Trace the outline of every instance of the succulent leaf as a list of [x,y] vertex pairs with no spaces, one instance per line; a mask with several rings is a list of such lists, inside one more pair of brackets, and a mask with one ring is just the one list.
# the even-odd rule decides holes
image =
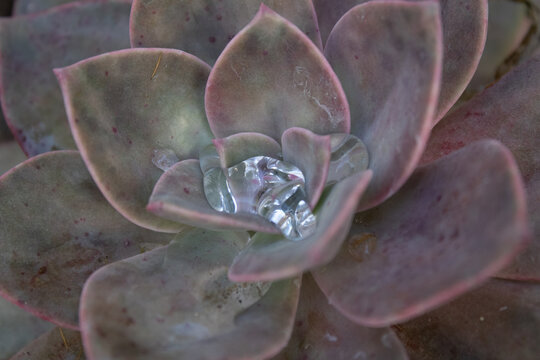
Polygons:
[[[28,14],[41,12],[57,6],[78,1],[76,0],[15,0],[13,7],[13,15],[19,16]],[[83,1],[85,0],[78,0]]]
[[291,127],[303,127],[322,135],[337,132],[349,132],[350,117],[347,102],[339,81],[318,48],[294,25],[262,4],[259,13],[227,46],[213,68],[209,78],[206,93],[206,109],[211,129],[216,137],[224,137],[241,132],[257,132],[265,134],[280,142],[282,132]]
[[180,223],[208,229],[241,229],[274,233],[278,232],[274,225],[260,216],[246,213],[229,214],[224,212],[218,212],[211,207],[204,193],[203,176],[199,161],[195,160],[185,160],[178,163],[163,174],[156,184],[148,203],[147,209],[157,215]]
[[538,153],[540,146],[540,101],[538,101],[538,84],[540,84],[540,51],[535,56],[509,73],[493,86],[487,89],[450,115],[434,128],[422,161],[425,163],[431,161],[480,139],[492,138],[497,139],[506,145],[514,155],[523,178],[528,197],[529,216],[532,224],[533,240],[525,252],[519,255],[514,263],[498,275],[506,278],[518,280],[540,280],[540,157]]
[[255,234],[247,247],[240,252],[229,269],[229,278],[234,281],[241,282],[267,281],[291,277],[313,268],[323,265],[331,261],[338,251],[349,230],[357,204],[371,178],[370,170],[350,176],[333,186],[329,194],[321,200],[320,208],[316,210],[317,218],[317,228],[314,234],[298,241],[291,241],[280,235],[272,235],[261,233]]
[[9,360],[25,360],[48,359],[61,359],[86,360],[80,333],[77,331],[57,327],[52,329],[27,345]]
[[27,344],[45,332],[54,327],[52,323],[44,321],[15,305],[0,297],[0,360],[8,359]]
[[283,149],[283,160],[290,163],[298,167],[304,175],[306,179],[306,193],[309,200],[309,204],[312,209],[316,206],[319,199],[324,189],[328,173],[331,154],[331,147],[330,136],[322,136],[315,134],[309,130],[301,128],[290,128],[284,132],[281,141]]
[[19,163],[23,162],[26,158],[26,157],[18,145],[14,140],[9,142],[0,142],[0,175],[4,174],[7,171]]
[[377,329],[359,326],[346,318],[330,305],[311,276],[307,273],[303,278],[299,304],[292,336],[286,348],[272,360],[307,359],[332,359],[337,360],[360,359],[381,359],[404,360],[408,359],[404,347],[391,329],[387,328]]
[[439,89],[442,51],[441,28],[438,5],[434,2],[423,2],[413,3],[405,1],[380,2],[375,1],[355,7],[344,16],[332,31],[326,46],[325,53],[342,82],[351,106],[351,133],[363,140],[367,147],[370,157],[370,167],[373,171],[373,178],[359,206],[362,210],[375,206],[393,194],[405,181],[415,168],[429,134],[436,106]]
[[180,160],[198,157],[199,151],[210,143],[212,138],[204,111],[204,90],[210,67],[191,55],[172,49],[130,49],[101,55],[57,71],[64,96],[70,124],[76,141],[84,160],[99,188],[112,205],[128,219],[136,224],[156,231],[177,232],[182,229],[181,225],[158,217],[146,211],[145,207],[155,184],[163,172],[151,162],[155,150],[172,149]]
[[82,327],[83,337],[90,358],[103,360],[110,359],[157,359],[215,359],[224,356],[228,359],[244,359],[267,358],[274,355],[285,346],[291,333],[300,291],[300,279],[282,281],[271,284],[235,284],[228,281],[226,271],[236,252],[245,245],[249,237],[247,233],[213,232],[198,229],[181,234],[169,246],[104,267],[92,276],[85,287],[80,315],[86,319]]
[[129,40],[127,34],[129,20],[130,2],[118,0],[103,2],[87,2],[75,3],[55,8],[43,13],[0,20],[0,36],[2,105],[7,122],[25,153],[31,156],[52,150],[76,148],[68,126],[61,95],[52,68],[65,66],[100,53],[129,47]]
[[492,280],[481,287],[430,313],[396,327],[397,332],[407,348],[412,358],[420,360],[438,359],[442,360],[461,359],[482,359],[505,360],[509,359],[536,360],[540,351],[540,343],[537,338],[540,331],[540,285],[531,283],[527,284],[502,280]]
[[152,47],[175,48],[194,54],[210,64],[214,64],[216,60],[230,40],[241,30],[245,27],[257,12],[261,3],[273,9],[293,23],[321,50],[322,46],[314,9],[311,0],[264,0],[224,1],[220,0],[163,0],[159,1],[135,0],[133,5],[131,27],[131,42],[133,47]]
[[487,140],[475,143],[438,161],[419,168],[400,191],[377,208],[358,214],[345,246],[330,264],[313,272],[315,279],[332,304],[353,321],[369,326],[385,326],[403,321],[419,315],[467,291],[504,267],[524,246],[528,236],[525,202],[525,196],[517,167],[509,151],[496,141]]
[[0,255],[0,292],[13,302],[39,316],[64,327],[77,328],[79,299],[83,284],[91,273],[107,263],[135,255],[145,250],[168,243],[172,236],[146,230],[131,224],[110,207],[93,182],[77,151],[59,151],[41,155],[30,159],[0,177],[0,244],[2,248]]
[[275,158],[279,158],[281,153],[281,147],[279,143],[270,137],[259,133],[238,133],[225,138],[213,140],[220,159],[220,164],[223,169],[226,169],[239,163],[249,158],[257,156],[267,156]]

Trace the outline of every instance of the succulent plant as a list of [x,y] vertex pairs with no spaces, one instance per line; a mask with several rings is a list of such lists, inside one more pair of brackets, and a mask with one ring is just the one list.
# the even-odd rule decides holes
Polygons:
[[[0,357],[18,359],[314,359],[455,359],[535,359],[540,349],[536,337],[540,328],[539,189],[538,129],[540,122],[540,53],[536,52],[487,89],[460,106],[454,106],[472,78],[480,60],[487,34],[487,1],[241,0],[133,0],[48,1],[18,0],[14,17],[0,21],[1,97],[5,119],[28,159],[0,176],[0,295],[9,301],[0,303],[0,317],[15,324],[0,325]],[[14,311],[13,304],[47,321]]]

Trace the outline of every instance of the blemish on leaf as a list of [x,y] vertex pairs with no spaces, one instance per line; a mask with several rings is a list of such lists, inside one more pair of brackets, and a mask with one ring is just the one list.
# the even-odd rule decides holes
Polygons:
[[355,259],[360,262],[365,260],[376,250],[377,244],[377,239],[375,235],[371,233],[361,233],[363,234],[352,235],[347,241],[347,249],[350,255]]
[[157,72],[160,65],[163,53],[160,53],[156,64],[153,72],[151,78],[151,80],[153,80]]
[[210,43],[214,43],[216,42],[216,38],[214,36],[210,36],[208,39]]
[[118,133],[118,129],[116,127],[112,127],[112,130],[114,134],[117,134]]

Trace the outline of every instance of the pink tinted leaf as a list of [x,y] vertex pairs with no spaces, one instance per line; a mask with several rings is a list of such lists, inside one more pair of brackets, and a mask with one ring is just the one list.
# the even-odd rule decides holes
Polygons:
[[194,230],[181,235],[168,246],[148,253],[106,266],[92,276],[85,287],[81,309],[81,316],[84,320],[82,331],[87,353],[91,359],[156,359],[216,359],[224,356],[228,359],[244,359],[267,358],[275,354],[284,347],[291,333],[299,295],[300,279],[277,282],[270,284],[234,284],[227,280],[227,269],[234,256],[245,244],[249,237],[247,233],[217,232]]
[[178,232],[182,227],[178,224],[156,217],[145,209],[153,187],[163,172],[152,162],[155,150],[172,150],[180,160],[197,157],[201,149],[210,143],[212,137],[204,111],[204,89],[210,68],[198,59],[181,51],[169,49],[131,49],[101,55],[57,71],[64,96],[69,120],[75,140],[90,171],[99,188],[112,205],[127,218],[138,225],[157,231]]
[[[77,1],[75,0],[15,0],[13,7],[13,15],[19,16],[44,11],[57,6]],[[81,1],[86,1],[84,0],[78,0]],[[92,0],[85,0],[90,1]]]
[[384,359],[403,360],[408,359],[404,347],[394,333],[389,328],[376,329],[359,326],[346,318],[330,305],[310,275],[305,275],[303,279],[299,305],[292,336],[286,348],[272,360],[307,359],[331,359],[338,360],[361,359]]
[[81,339],[80,332],[57,327],[52,329],[27,345],[11,358],[10,360],[25,360],[48,359],[62,359],[85,360],[83,345]]
[[239,133],[220,139],[216,139],[213,141],[220,158],[221,168],[226,169],[239,163],[249,158],[257,156],[268,156],[274,158],[280,158],[281,148],[278,142],[271,138],[265,135],[257,133]]
[[19,307],[0,297],[0,359],[8,359],[27,344],[39,336],[53,327],[53,324],[40,319]]
[[300,128],[290,128],[284,132],[281,140],[283,148],[283,160],[290,163],[298,167],[304,175],[306,180],[305,188],[307,196],[309,200],[310,207],[314,208],[323,192],[328,174],[331,154],[331,144],[329,136],[320,136],[306,129]]
[[214,210],[210,205],[204,192],[203,177],[199,161],[195,160],[185,160],[178,163],[164,173],[156,184],[149,201],[147,208],[152,213],[164,218],[181,223],[203,228],[216,229],[241,229],[277,233],[275,226],[263,218],[257,215],[245,213],[230,214]]
[[419,168],[397,194],[377,208],[357,214],[354,225],[345,245],[332,263],[314,272],[315,279],[334,306],[351,319],[361,324],[372,326],[383,326],[400,322],[421,314],[454,298],[482,282],[505,266],[525,244],[528,237],[524,192],[517,167],[509,151],[496,141],[485,141],[472,144],[462,150],[431,164]]
[[168,243],[171,235],[152,232],[138,227],[128,222],[108,204],[94,184],[79,154],[74,151],[59,151],[41,155],[30,159],[0,177],[0,245],[2,249],[0,253],[0,293],[8,299],[36,315],[65,327],[77,328],[79,299],[83,284],[91,273],[107,263],[135,255],[148,249]]
[[154,47],[175,48],[194,54],[210,64],[214,63],[225,47],[234,36],[245,27],[257,12],[262,2],[296,25],[318,48],[322,49],[321,41],[314,9],[311,0],[297,0],[293,1],[285,0],[248,0],[240,1],[204,0],[191,1],[187,0],[163,0],[159,1],[135,0],[133,6],[131,22],[131,42],[133,47]]
[[291,23],[262,4],[260,9],[255,17],[227,46],[213,68],[209,78],[206,94],[206,109],[211,128],[216,137],[224,137],[240,132],[260,132],[279,141],[283,132],[290,127],[304,127],[318,134],[341,132],[348,132],[350,119],[347,102],[339,81],[319,50],[302,32]]
[[129,1],[118,0],[103,2],[84,2],[65,5],[37,15],[18,16],[0,21],[0,33],[2,106],[7,121],[21,147],[30,156],[53,150],[75,148],[68,125],[60,91],[52,69],[56,67],[65,66],[100,53],[129,47],[128,28],[130,5]]
[[336,184],[319,205],[320,209],[315,212],[317,219],[317,227],[314,234],[298,241],[292,241],[285,238],[281,235],[272,235],[259,233],[254,236],[248,245],[235,259],[229,270],[229,279],[238,282],[246,282],[274,280],[294,276],[308,270],[328,263],[337,253],[350,227],[357,204],[371,178],[371,170],[350,176]]
[[459,359],[482,359],[505,360],[509,359],[536,360],[540,351],[540,343],[537,338],[540,331],[540,284],[524,283],[499,280],[492,280],[481,287],[426,315],[395,327],[397,332],[413,359],[423,360],[438,359],[442,360]]
[[438,4],[434,2],[419,2],[394,1],[390,2],[370,2],[353,8],[342,18],[330,35],[324,52],[341,80],[351,105],[351,133],[361,139],[367,147],[370,157],[370,167],[373,171],[373,179],[360,203],[360,208],[365,209],[375,206],[393,194],[403,184],[415,167],[427,140],[435,112],[439,88],[442,56],[441,29]]
[[540,79],[540,51],[535,56],[509,73],[493,86],[487,89],[450,115],[434,128],[422,161],[429,162],[479,139],[491,138],[498,139],[510,149],[515,157],[524,181],[528,199],[529,214],[533,230],[533,241],[527,250],[521,254],[511,266],[503,271],[500,276],[518,280],[540,280],[540,157],[537,152],[540,147],[540,104],[538,98]]

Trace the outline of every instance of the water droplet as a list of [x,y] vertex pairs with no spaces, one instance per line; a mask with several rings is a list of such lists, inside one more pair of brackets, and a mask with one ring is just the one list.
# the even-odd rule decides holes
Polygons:
[[206,150],[200,164],[204,174],[204,190],[209,204],[216,210],[221,212],[234,213],[242,212],[260,215],[277,226],[286,238],[293,240],[301,240],[314,233],[316,226],[316,219],[309,206],[304,189],[305,181],[303,173],[296,167],[281,160],[263,156],[249,158],[223,171],[220,167],[210,167],[216,164],[215,155],[211,150]]
[[333,335],[328,332],[326,332],[324,336],[325,340],[326,340],[333,343],[336,342],[337,342],[338,338],[337,336]]
[[327,185],[334,184],[347,177],[356,173],[367,169],[369,164],[369,157],[367,149],[363,142],[358,138],[349,134],[334,134],[330,136],[331,146],[331,154],[330,165],[327,180]]
[[152,159],[153,164],[165,172],[175,164],[180,161],[172,149],[154,149]]
[[375,235],[371,233],[363,233],[359,234],[356,234],[350,237],[347,241],[347,248],[350,255],[358,261],[361,262],[367,259],[376,249],[377,243],[377,239]]

